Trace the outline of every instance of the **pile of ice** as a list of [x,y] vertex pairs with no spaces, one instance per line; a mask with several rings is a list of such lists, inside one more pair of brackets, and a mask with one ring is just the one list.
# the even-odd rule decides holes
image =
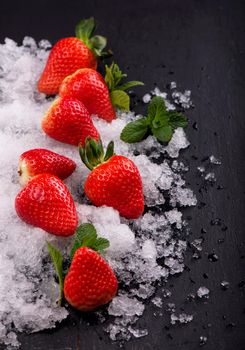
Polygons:
[[[47,254],[46,239],[61,247],[65,254],[70,243],[70,239],[60,239],[46,233],[40,229],[29,226],[19,220],[14,209],[15,196],[20,189],[17,173],[18,158],[21,153],[32,148],[46,148],[75,159],[78,165],[75,172],[66,182],[76,202],[80,222],[93,222],[101,235],[110,239],[111,244],[105,256],[115,271],[122,287],[118,295],[108,307],[108,312],[111,316],[105,327],[113,340],[147,335],[147,330],[137,329],[136,321],[144,312],[145,306],[144,301],[155,293],[157,282],[167,281],[169,275],[180,273],[184,270],[184,254],[187,246],[185,239],[186,222],[182,218],[181,207],[196,205],[196,199],[192,191],[187,187],[180,171],[184,164],[170,158],[178,158],[179,151],[189,145],[184,131],[180,128],[175,131],[173,138],[167,147],[160,146],[152,136],[138,145],[128,145],[120,141],[119,136],[122,129],[128,121],[135,117],[133,113],[120,113],[118,119],[109,124],[94,117],[95,123],[100,132],[105,146],[111,139],[115,141],[116,152],[127,156],[135,162],[142,176],[146,203],[146,212],[140,219],[130,222],[120,217],[117,211],[107,207],[97,208],[89,205],[83,194],[83,183],[88,173],[80,161],[75,147],[59,143],[49,138],[41,131],[40,121],[51,102],[36,91],[36,84],[47,57],[47,48],[51,45],[46,41],[42,41],[38,44],[31,38],[25,38],[21,47],[7,38],[4,45],[0,45],[0,160],[1,164],[0,183],[1,192],[0,209],[1,214],[0,223],[0,342],[14,346],[19,346],[16,333],[20,331],[32,332],[54,327],[56,323],[67,317],[67,309],[56,306],[58,287],[54,280],[53,269]],[[169,156],[159,164],[153,163],[161,153]],[[155,304],[161,307],[161,300],[155,299]],[[184,320],[189,321],[190,317]]]

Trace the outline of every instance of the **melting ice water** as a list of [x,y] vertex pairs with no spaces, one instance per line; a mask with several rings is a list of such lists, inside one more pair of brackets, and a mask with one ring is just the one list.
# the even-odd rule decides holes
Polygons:
[[[133,113],[119,113],[118,119],[109,124],[95,117],[94,121],[101,134],[105,146],[113,138],[116,152],[127,156],[135,162],[142,176],[147,212],[136,221],[130,222],[120,217],[117,211],[106,207],[97,208],[88,204],[83,195],[83,184],[88,172],[81,163],[76,147],[59,143],[47,137],[40,128],[40,119],[51,103],[36,90],[36,84],[45,63],[50,45],[47,41],[43,40],[37,45],[33,38],[25,38],[22,46],[18,47],[12,40],[6,39],[5,44],[0,45],[0,160],[1,164],[0,183],[1,192],[0,209],[1,216],[0,221],[0,342],[14,346],[19,346],[16,332],[21,331],[33,332],[54,327],[56,323],[67,317],[67,309],[56,306],[58,287],[54,280],[53,271],[47,252],[46,240],[51,241],[66,253],[71,239],[60,239],[46,233],[42,230],[25,224],[17,216],[14,209],[15,196],[20,189],[17,173],[18,158],[21,153],[33,148],[46,148],[67,156],[75,160],[78,166],[75,172],[66,182],[76,202],[80,222],[93,222],[100,235],[109,238],[111,244],[105,257],[115,271],[119,280],[125,287],[107,308],[112,320],[104,327],[112,339],[128,339],[132,336],[139,337],[147,335],[147,329],[137,329],[136,320],[143,315],[145,307],[144,301],[154,294],[156,281],[167,281],[169,275],[182,272],[184,268],[184,255],[187,245],[183,237],[187,223],[182,219],[181,206],[192,206],[196,204],[196,199],[191,189],[187,188],[180,171],[185,166],[172,158],[177,158],[181,149],[188,147],[189,143],[182,128],[175,130],[173,138],[167,147],[162,146],[152,137],[136,145],[128,145],[122,142],[119,137],[121,131],[128,121],[135,117]],[[193,316],[182,314],[178,316],[174,314],[171,322],[189,322]],[[151,209],[162,204],[168,201],[168,210],[159,214]],[[168,154],[168,159],[157,165],[154,161],[164,154]],[[161,95],[167,100],[167,95],[156,88],[151,94]],[[154,297],[153,302],[157,307],[161,307],[161,299]],[[167,107],[174,110],[175,106],[168,102]],[[184,103],[190,103],[188,92]],[[143,100],[148,103],[152,95]],[[136,156],[135,149],[141,154]]]

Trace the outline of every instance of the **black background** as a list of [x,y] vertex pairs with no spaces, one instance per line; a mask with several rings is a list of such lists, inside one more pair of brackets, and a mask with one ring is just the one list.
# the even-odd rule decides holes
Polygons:
[[[156,83],[162,90],[169,81],[176,80],[179,87],[191,89],[195,108],[188,113],[190,125],[187,131],[191,144],[190,148],[183,153],[183,158],[192,167],[187,179],[197,193],[199,200],[208,203],[203,209],[194,208],[185,211],[185,217],[189,217],[193,238],[203,236],[205,240],[201,259],[194,261],[187,255],[186,264],[191,270],[169,280],[168,286],[174,295],[170,300],[187,312],[194,314],[194,321],[185,326],[166,328],[169,324],[169,317],[157,318],[152,314],[156,309],[149,305],[140,324],[149,330],[148,337],[128,342],[123,348],[132,350],[137,349],[193,350],[199,348],[199,337],[203,335],[209,337],[204,349],[239,350],[245,349],[245,311],[244,286],[242,282],[245,278],[244,222],[245,212],[244,197],[245,107],[245,7],[244,1],[172,1],[149,0],[133,1],[104,1],[100,0],[60,1],[40,1],[1,1],[0,14],[0,38],[2,42],[6,36],[20,42],[26,34],[38,40],[46,38],[55,43],[59,38],[73,35],[73,29],[78,20],[93,15],[100,23],[98,33],[107,36],[109,43],[115,54],[115,60],[128,73],[130,78],[144,81],[146,86],[136,89],[139,97],[153,88]],[[112,343],[104,333],[101,325],[92,322],[93,316],[80,316],[74,311],[69,318],[55,329],[28,336],[21,336],[22,349],[93,349],[119,349],[119,345]],[[212,154],[222,159],[222,166],[216,168],[217,183],[206,192],[198,193],[201,183],[197,175],[196,167],[201,164],[201,159]],[[208,302],[199,301],[187,302],[186,297],[188,293],[196,291],[201,284],[207,286],[211,292]],[[216,217],[221,218],[223,226],[211,226],[210,221]],[[224,292],[220,287],[221,280],[230,281],[230,288]],[[214,251],[220,259],[216,262],[210,262],[207,256]],[[197,121],[198,131],[190,126]],[[207,230],[207,234],[201,234],[202,226]],[[225,224],[229,228],[225,231],[220,230]],[[224,190],[217,190],[218,185],[224,186]],[[224,243],[219,244],[218,240],[224,238]],[[203,273],[207,274],[208,278],[203,278]],[[193,155],[197,156],[198,160],[193,159]]]

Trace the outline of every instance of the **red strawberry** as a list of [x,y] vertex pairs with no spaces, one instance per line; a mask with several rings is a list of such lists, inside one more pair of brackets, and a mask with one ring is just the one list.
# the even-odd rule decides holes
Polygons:
[[102,76],[96,71],[88,68],[80,69],[79,70],[66,78],[61,85],[60,90],[60,96],[71,96],[76,98],[83,102],[90,114],[95,114],[109,122],[116,118],[116,114],[110,98],[109,90]]
[[75,97],[84,103],[91,115],[94,114],[109,122],[116,118],[115,108],[127,111],[129,110],[130,99],[125,90],[136,85],[142,85],[142,83],[137,81],[128,82],[122,85],[119,85],[123,77],[128,76],[122,73],[117,65],[113,63],[110,67],[106,66],[106,73],[105,80],[98,72],[88,68],[80,69],[73,74],[64,79],[64,80],[60,87],[60,96],[71,96]]
[[100,142],[87,139],[85,147],[80,147],[80,154],[83,161],[88,168],[92,170],[85,182],[84,189],[87,196],[95,206],[101,206],[103,205],[110,206],[119,211],[121,215],[129,219],[136,219],[144,212],[144,198],[143,194],[142,181],[138,170],[134,163],[126,157],[118,155],[113,155],[113,143],[110,143],[107,149],[106,155],[104,156],[103,148]]
[[64,281],[64,295],[66,299],[72,306],[81,311],[90,311],[100,306],[108,303],[116,295],[118,286],[117,280],[115,274],[105,260],[95,251],[87,247],[80,247],[75,253],[69,270]]
[[57,176],[61,179],[65,179],[72,174],[76,167],[76,165],[74,161],[68,158],[46,149],[33,149],[23,153],[20,157],[19,162],[18,172],[20,176],[20,183],[25,186],[27,182],[36,175],[44,173],[52,174]]
[[60,236],[69,236],[74,234],[78,221],[77,215],[73,199],[64,183],[56,176],[49,174],[40,174],[31,179],[27,184],[18,194],[15,201],[15,205],[16,211],[20,218],[27,223],[37,227],[39,227],[48,232]]
[[48,110],[43,118],[42,123],[42,129],[51,137],[58,141],[78,146],[79,143],[84,144],[86,137],[90,136],[98,140],[100,137],[98,132],[93,123],[90,115],[83,103],[75,98],[69,97],[63,97],[55,100]]
[[38,90],[48,95],[57,94],[61,83],[65,77],[73,73],[78,69],[87,67],[93,69],[97,69],[97,62],[96,58],[103,55],[103,50],[106,45],[106,38],[99,36],[91,37],[94,31],[96,26],[94,18],[88,18],[90,19],[81,20],[76,28],[76,37],[70,37],[59,40],[52,49],[50,53],[45,67],[38,84]]
[[97,233],[95,227],[89,223],[85,223],[78,227],[74,236],[72,249],[70,254],[72,261],[70,267],[63,283],[63,262],[61,253],[53,246],[48,242],[48,250],[53,261],[56,272],[58,276],[60,288],[60,305],[63,297],[63,284],[64,286],[64,295],[67,301],[73,306],[81,311],[90,311],[109,302],[117,293],[118,283],[115,274],[107,263],[96,251],[100,251],[109,247],[109,242],[106,238],[97,237]]

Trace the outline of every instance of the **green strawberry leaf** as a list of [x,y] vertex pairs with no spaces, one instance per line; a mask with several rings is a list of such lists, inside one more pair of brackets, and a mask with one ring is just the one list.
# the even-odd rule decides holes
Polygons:
[[87,19],[82,19],[77,25],[75,29],[75,31],[76,37],[80,39],[87,45],[89,44],[89,40],[91,37],[96,28],[96,24],[94,19],[95,18],[91,17]]
[[111,158],[114,154],[114,142],[112,141],[111,140],[107,147],[106,153],[104,157],[104,161],[106,161]]
[[111,101],[114,107],[118,108],[123,111],[129,111],[130,101],[130,99],[127,93],[123,91],[119,90],[112,90],[110,94]]
[[92,46],[93,51],[95,52],[97,56],[101,56],[103,50],[106,46],[107,44],[107,40],[106,38],[102,36],[96,35],[97,36],[93,36],[90,40],[90,43]]
[[110,245],[109,241],[107,239],[100,237],[101,238],[97,238],[97,239],[94,245],[93,244],[93,249],[97,251],[102,251],[108,248]]
[[144,85],[144,83],[139,81],[130,81],[128,82],[127,82],[121,85],[117,86],[117,90],[121,90],[124,91],[130,88],[135,86],[139,86],[140,84],[140,86]]
[[76,250],[81,247],[84,246],[86,246],[91,247],[95,242],[97,237],[97,233],[96,230],[93,225],[89,223],[84,223],[86,224],[81,224],[77,229],[75,235],[72,248],[70,254],[70,255],[72,259],[74,255]]
[[92,224],[88,223],[84,223],[79,226],[76,231],[73,241],[73,245],[70,254],[71,259],[72,259],[77,249],[81,247],[88,247],[94,250],[99,251],[103,250],[109,247],[109,242],[107,239],[103,238],[97,237],[97,233],[95,228]]
[[173,128],[171,129],[175,129],[179,127],[185,128],[188,124],[187,118],[181,113],[173,111],[174,112],[169,112],[169,125]]
[[122,141],[129,143],[133,143],[141,141],[146,135],[148,131],[149,127],[148,123],[146,118],[142,118],[135,121],[128,123],[124,128],[121,133],[120,137]]
[[173,133],[173,131],[171,127],[172,126],[167,125],[157,128],[151,128],[153,134],[157,139],[160,142],[169,142],[171,140]]
[[60,294],[59,299],[59,305],[61,305],[63,296],[63,285],[64,287],[63,278],[63,258],[61,252],[52,245],[51,243],[47,242],[48,251],[51,257],[56,273],[58,277],[59,283]]

